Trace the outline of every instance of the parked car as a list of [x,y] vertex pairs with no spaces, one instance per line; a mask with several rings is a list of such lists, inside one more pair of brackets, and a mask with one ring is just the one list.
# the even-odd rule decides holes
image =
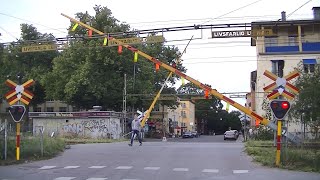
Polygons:
[[197,137],[196,138],[200,137],[200,135],[197,131],[193,131],[192,133],[193,137]]
[[182,138],[193,138],[193,136],[192,132],[185,132],[182,136]]
[[237,131],[233,130],[229,130],[231,131],[226,131],[224,134],[224,140],[228,139],[232,139],[236,140],[238,138],[238,134]]
[[229,131],[234,131],[238,139],[239,135],[239,131],[235,130],[231,130]]

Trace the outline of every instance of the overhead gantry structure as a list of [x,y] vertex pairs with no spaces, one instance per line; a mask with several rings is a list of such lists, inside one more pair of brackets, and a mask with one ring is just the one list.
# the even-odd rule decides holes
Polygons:
[[[88,25],[77,20],[62,13],[61,14],[61,15],[67,18],[71,21],[100,35],[104,36],[110,40],[117,42],[119,46],[120,45],[123,46],[134,53],[138,54],[157,65],[162,67],[169,71],[170,72],[183,78],[191,82],[201,88],[206,92],[208,92],[212,95],[225,102],[231,105],[237,109],[248,115],[252,118],[258,120],[262,124],[270,128],[275,131],[277,131],[277,125],[273,123],[267,119],[261,116],[250,110],[250,109],[243,106],[229,98],[220,93],[216,90],[204,84],[185,74],[171,66],[164,63],[156,58],[153,57],[129,45],[125,44],[118,40],[113,37],[107,36],[107,33],[102,32]],[[300,143],[301,141],[298,137],[286,131],[283,135],[287,137],[291,142],[296,143]],[[144,125],[146,120],[145,118],[141,123]]]

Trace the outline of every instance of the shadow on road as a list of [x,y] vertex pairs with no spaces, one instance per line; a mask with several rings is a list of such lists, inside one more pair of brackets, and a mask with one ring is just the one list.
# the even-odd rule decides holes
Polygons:
[[[197,138],[167,138],[167,142],[188,142],[188,143],[192,142],[196,143],[198,142],[202,142],[211,143],[209,142],[215,143],[219,142],[220,143],[238,143],[243,141],[241,140],[243,140],[241,136],[236,140],[224,140],[224,136],[222,135],[209,136],[207,135],[203,135]],[[160,142],[163,140],[161,139],[155,139],[145,138],[144,141],[147,142]]]

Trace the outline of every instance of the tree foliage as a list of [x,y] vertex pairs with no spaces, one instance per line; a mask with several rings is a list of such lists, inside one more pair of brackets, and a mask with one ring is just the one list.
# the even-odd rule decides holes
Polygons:
[[297,119],[301,120],[300,119],[301,114],[305,114],[303,118],[305,122],[311,126],[312,130],[316,135],[317,137],[320,127],[320,90],[319,92],[320,86],[320,67],[316,64],[315,72],[311,73],[306,73],[302,71],[300,72],[300,76],[295,83],[296,87],[300,90],[299,94],[297,96],[296,100],[293,105],[290,114]]
[[[124,49],[122,54],[118,56],[117,47],[110,47],[102,46],[104,37],[97,38],[95,33],[92,38],[86,36],[87,30],[83,28],[79,28],[74,32],[69,32],[70,35],[81,37],[87,37],[81,40],[77,39],[70,42],[70,46],[62,52],[60,56],[54,59],[53,64],[53,70],[47,74],[43,80],[45,85],[47,98],[58,100],[63,100],[70,104],[83,109],[88,109],[95,105],[102,105],[104,110],[122,110],[122,103],[124,83],[124,74],[126,74],[127,88],[127,94],[147,94],[154,93],[158,90],[168,74],[165,70],[161,69],[157,74],[155,71],[155,65],[139,57],[138,62],[133,63],[133,52]],[[93,17],[87,13],[77,13],[76,18],[83,22],[91,25],[97,29],[107,32],[126,32],[130,30],[130,26],[124,23],[120,23],[116,18],[112,16],[111,10],[106,7],[94,6],[95,14]],[[180,53],[176,47],[166,47],[161,43],[137,45],[138,49],[143,51],[152,56],[169,64],[173,62]],[[137,108],[147,108],[151,102],[141,100],[138,96],[128,96],[128,105]],[[170,80],[173,85],[177,77],[173,76]],[[126,38],[131,36],[124,35],[115,38]],[[180,64],[179,69],[185,71],[184,67]],[[74,24],[72,23],[69,28],[70,30]]]

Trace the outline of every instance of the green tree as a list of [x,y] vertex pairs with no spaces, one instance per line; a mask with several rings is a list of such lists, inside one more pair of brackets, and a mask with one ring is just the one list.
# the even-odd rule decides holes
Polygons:
[[[164,81],[167,75],[167,71],[163,71],[163,69],[156,74],[154,64],[139,57],[138,62],[133,63],[133,52],[124,49],[120,56],[117,52],[117,47],[111,47],[103,46],[103,42],[104,38],[95,34],[91,38],[86,36],[87,32],[85,28],[80,27],[74,32],[69,32],[69,34],[78,37],[86,37],[70,41],[70,46],[62,52],[60,56],[54,59],[53,66],[53,70],[47,74],[43,80],[45,85],[47,98],[66,101],[66,102],[82,109],[88,109],[95,105],[101,105],[104,110],[113,110],[120,111],[122,108],[122,104],[124,81],[124,74],[127,74],[127,94],[146,94],[155,93]],[[120,23],[116,18],[112,16],[111,10],[106,7],[94,6],[95,14],[93,17],[87,13],[77,13],[76,18],[83,22],[91,25],[97,29],[110,33],[115,32],[128,32],[130,28],[129,24]],[[153,43],[155,44],[137,45],[139,49],[169,64],[180,54],[177,48],[173,47],[166,47],[161,43]],[[144,101],[138,96],[128,96],[128,105],[132,108],[148,108],[151,101]],[[132,35],[122,35],[115,38],[123,38],[132,37]],[[177,78],[175,75],[170,80],[173,85]],[[184,68],[181,64],[178,68],[184,72]],[[73,22],[68,29],[73,28]]]
[[319,92],[320,86],[320,69],[319,65],[316,65],[315,71],[312,73],[306,73],[301,70],[300,75],[300,76],[295,83],[296,86],[300,91],[296,98],[296,100],[293,104],[290,114],[291,115],[297,119],[301,120],[300,118],[302,113],[303,114],[304,114],[303,120],[312,128],[312,132],[316,135],[316,139],[318,136],[320,128],[320,90]]

